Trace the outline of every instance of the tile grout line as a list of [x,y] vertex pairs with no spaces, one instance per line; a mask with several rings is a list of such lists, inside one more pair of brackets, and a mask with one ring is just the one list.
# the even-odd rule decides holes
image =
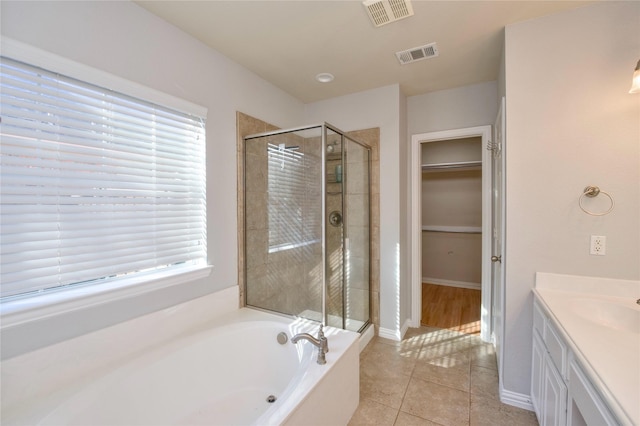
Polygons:
[[[406,395],[412,380],[414,379],[414,373],[416,369],[417,364],[419,360],[419,356],[423,349],[425,344],[424,342],[420,342],[420,348],[418,349],[414,365],[409,376],[409,380],[406,387],[401,400],[400,406],[396,415],[396,419],[393,424],[395,425],[402,409]],[[417,416],[414,414],[406,413],[413,416],[418,417],[431,422],[431,420],[422,418],[424,417]]]
[[402,406],[404,405],[404,401],[410,384],[414,376],[414,371],[415,371],[418,360],[419,355],[422,350],[424,343],[420,343],[420,349],[418,350],[418,354],[416,355],[416,359],[410,374],[408,382],[401,399],[397,414],[396,413],[396,421],[393,422],[395,423],[396,422],[399,415],[402,410]]

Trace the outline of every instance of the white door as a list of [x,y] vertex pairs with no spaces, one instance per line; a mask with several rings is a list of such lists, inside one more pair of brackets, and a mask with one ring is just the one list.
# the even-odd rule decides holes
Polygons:
[[491,284],[492,290],[492,337],[497,353],[499,371],[501,372],[501,349],[503,326],[504,294],[504,252],[503,248],[504,236],[504,195],[505,183],[503,171],[504,167],[505,129],[505,100],[503,96],[495,123],[493,140],[488,148],[492,151],[492,258]]

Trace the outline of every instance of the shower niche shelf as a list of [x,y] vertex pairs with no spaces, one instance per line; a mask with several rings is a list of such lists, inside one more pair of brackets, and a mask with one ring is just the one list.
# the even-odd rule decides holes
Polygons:
[[329,185],[326,189],[326,193],[329,195],[338,195],[343,193],[341,183],[333,181],[334,182],[328,182],[328,186]]

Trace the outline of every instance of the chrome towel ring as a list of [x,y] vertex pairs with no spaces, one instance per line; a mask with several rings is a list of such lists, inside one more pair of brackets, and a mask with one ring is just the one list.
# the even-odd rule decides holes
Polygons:
[[[604,191],[600,190],[600,188],[596,186],[587,186],[579,198],[579,205],[582,210],[586,213],[593,216],[603,216],[609,213],[613,210],[615,203],[611,195]],[[604,195],[609,198],[610,204],[609,209],[603,212],[597,213],[588,210],[584,207],[583,202],[586,197],[590,198],[594,198],[600,194],[604,194]]]

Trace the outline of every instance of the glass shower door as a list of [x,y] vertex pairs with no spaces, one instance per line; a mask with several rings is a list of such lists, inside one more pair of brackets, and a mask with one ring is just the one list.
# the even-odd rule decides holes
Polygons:
[[366,325],[370,318],[370,157],[370,149],[346,137],[344,141],[345,150],[344,157],[345,168],[343,188],[344,220],[344,328],[353,331],[358,331]]
[[329,128],[325,127],[325,144],[326,158],[325,165],[326,169],[325,174],[325,215],[326,219],[325,236],[326,262],[325,266],[326,282],[326,323],[331,326],[344,328],[344,249],[343,245],[344,229],[343,188],[344,183],[343,154],[343,136]]
[[358,332],[369,323],[370,313],[370,157],[370,150],[328,124],[247,136],[244,140],[244,225],[245,305],[324,322],[328,325]]
[[325,208],[327,221],[326,234],[327,319],[327,324],[353,331],[358,331],[369,322],[370,314],[370,265],[370,212],[369,149],[344,135],[327,128],[326,139],[326,203]]
[[246,305],[316,320],[322,321],[323,289],[322,267],[323,263],[322,238],[322,166],[322,152],[321,127],[305,128],[245,139],[245,241]]

